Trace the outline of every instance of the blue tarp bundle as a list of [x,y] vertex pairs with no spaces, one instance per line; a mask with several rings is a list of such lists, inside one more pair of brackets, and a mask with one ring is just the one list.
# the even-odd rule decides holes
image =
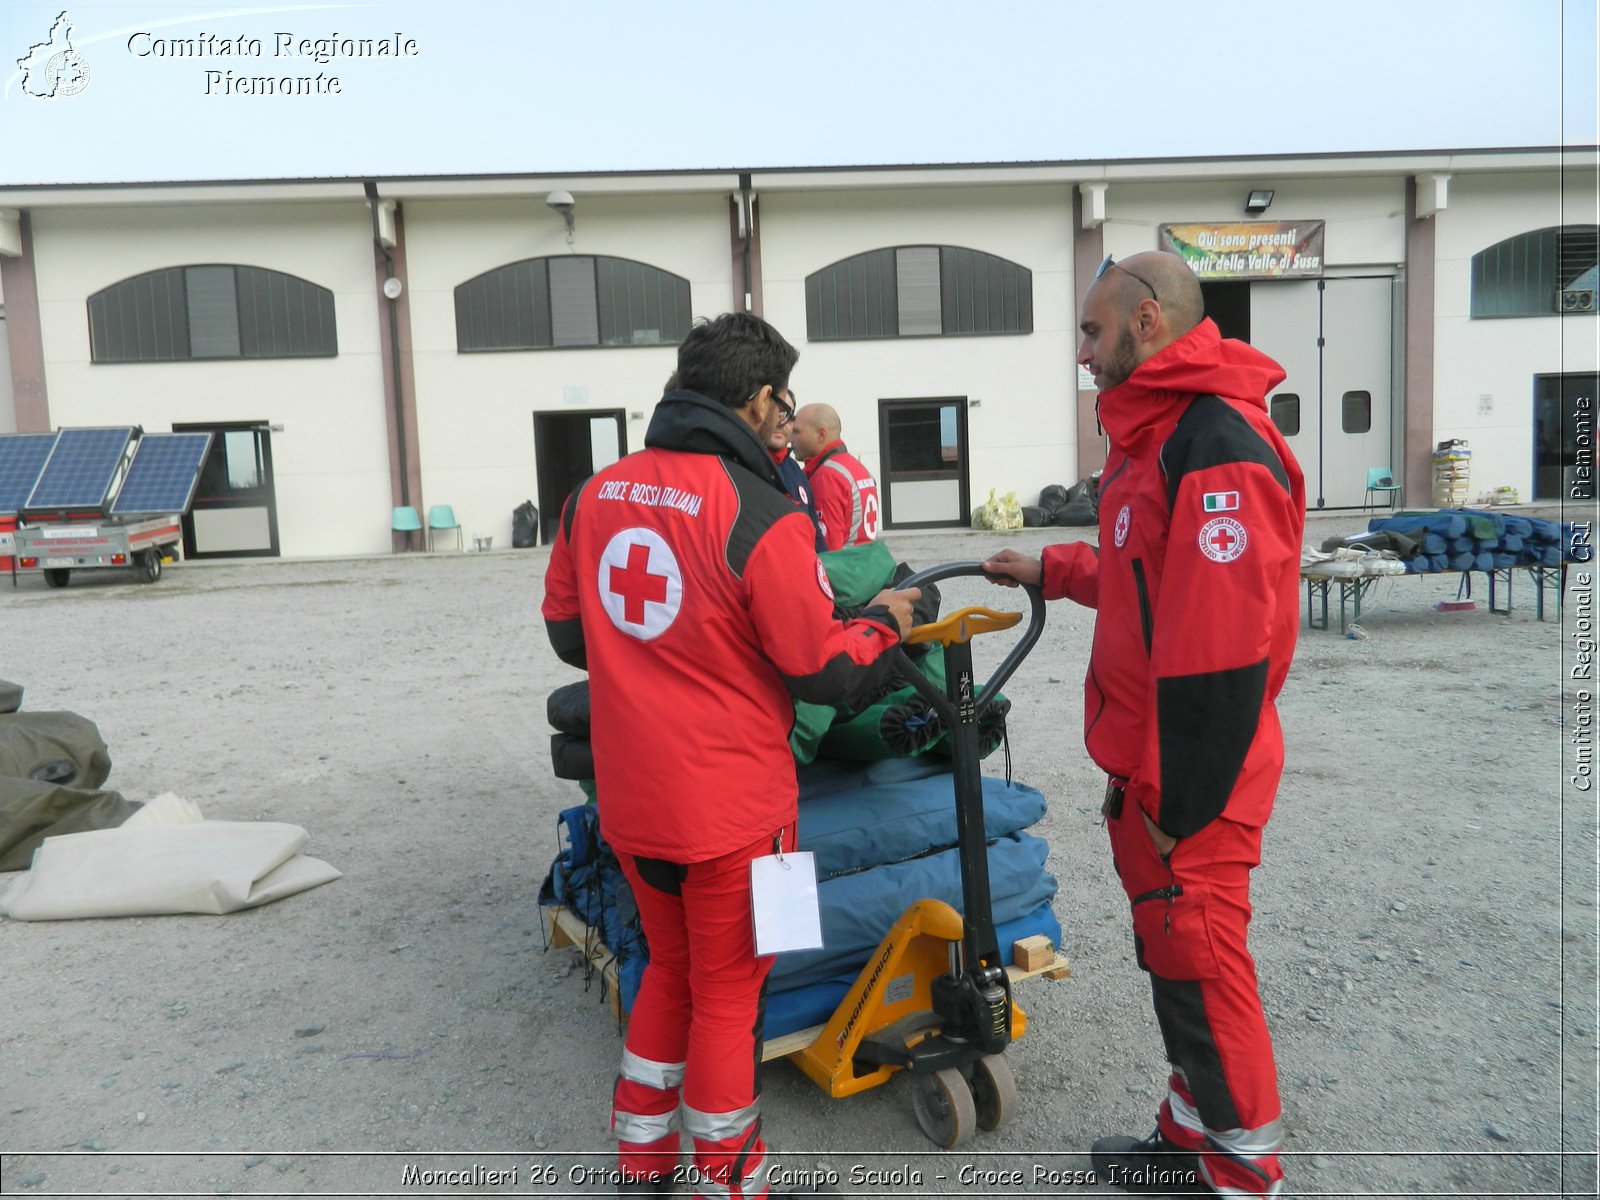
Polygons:
[[[873,950],[912,901],[923,898],[941,899],[961,911],[962,899],[957,849],[950,849],[931,855],[840,876],[818,884],[824,945],[819,949],[776,955],[769,987],[774,992],[813,983],[864,965]],[[1043,868],[1049,847],[1044,840],[1022,832],[996,838],[987,847],[994,918],[997,923],[1016,919],[1049,902],[1058,889],[1057,880]]]
[[[801,771],[800,846],[816,855],[824,948],[776,956],[769,986],[767,1036],[775,1037],[818,1022],[817,1006],[835,1002],[900,915],[916,898],[939,898],[961,911],[962,893],[956,843],[954,782],[947,763],[929,759],[893,759],[867,765],[819,761]],[[568,905],[596,931],[618,960],[622,1009],[630,1012],[648,955],[629,886],[600,831],[595,805],[568,808],[560,817],[565,843],[541,889],[539,903]],[[982,780],[993,913],[1002,950],[1021,937],[1040,932],[1059,945],[1061,928],[1050,907],[1058,882],[1044,868],[1048,847],[1042,839],[1020,832],[1043,817],[1046,801],[1036,789],[987,777]]]
[[[799,845],[815,855],[818,881],[908,859],[957,844],[953,777],[949,762],[920,758],[885,760],[866,769],[833,762],[817,762],[800,771]],[[1032,787],[991,777],[982,778],[986,836],[991,838],[1021,831],[1044,817],[1045,798]]]
[[1481,510],[1462,509],[1433,512],[1405,512],[1369,520],[1368,532],[1389,531],[1416,540],[1419,552],[1404,561],[1408,574],[1448,570],[1484,572],[1518,566],[1558,567],[1562,561],[1589,561],[1593,550],[1586,536],[1575,538],[1572,524]]

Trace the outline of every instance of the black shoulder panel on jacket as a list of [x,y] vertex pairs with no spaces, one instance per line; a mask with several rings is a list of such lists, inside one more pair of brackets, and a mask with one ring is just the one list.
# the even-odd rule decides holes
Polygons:
[[1215,819],[1225,808],[1257,730],[1268,674],[1268,658],[1248,667],[1157,680],[1157,718],[1161,769],[1159,827],[1174,837],[1190,836]]
[[738,511],[728,530],[725,552],[727,565],[735,578],[740,578],[756,545],[776,521],[786,515],[805,515],[787,493],[774,489],[768,481],[760,478],[739,464],[721,456],[720,461],[735,491]]
[[1214,394],[1200,394],[1191,401],[1160,453],[1160,462],[1165,475],[1169,510],[1174,504],[1183,479],[1190,472],[1233,463],[1256,463],[1266,466],[1286,493],[1291,487],[1281,460],[1271,444],[1258,433],[1238,411]]
[[584,486],[581,485],[570,494],[563,508],[561,519],[563,533],[570,545],[577,504]]

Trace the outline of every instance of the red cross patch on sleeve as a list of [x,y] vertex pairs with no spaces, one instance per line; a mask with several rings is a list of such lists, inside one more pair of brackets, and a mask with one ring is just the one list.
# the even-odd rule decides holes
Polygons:
[[1248,535],[1246,529],[1238,520],[1227,517],[1219,517],[1206,522],[1200,529],[1198,539],[1200,550],[1211,560],[1221,563],[1233,562],[1244,553],[1248,543]]

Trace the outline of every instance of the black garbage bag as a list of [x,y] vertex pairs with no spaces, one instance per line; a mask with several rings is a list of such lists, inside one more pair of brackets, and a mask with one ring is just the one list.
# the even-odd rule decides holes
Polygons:
[[1098,478],[1091,476],[1067,489],[1065,503],[1054,515],[1055,524],[1065,526],[1093,525],[1097,522]]
[[1061,485],[1049,485],[1042,489],[1039,498],[1038,507],[1044,510],[1052,519],[1069,502],[1068,489]]
[[1042,507],[1023,505],[1021,509],[1023,517],[1024,526],[1030,528],[1047,526],[1052,523],[1053,514]]
[[539,512],[530,499],[513,509],[513,519],[512,544],[514,548],[531,548],[537,546],[539,531]]

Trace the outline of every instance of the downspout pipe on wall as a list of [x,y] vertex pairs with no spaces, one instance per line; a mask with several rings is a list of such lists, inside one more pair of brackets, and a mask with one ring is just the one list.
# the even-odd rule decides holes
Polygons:
[[751,190],[751,173],[744,172],[739,175],[740,195],[739,223],[741,234],[743,298],[745,312],[754,312],[753,301],[753,284],[751,276],[751,246],[754,235]]
[[[398,463],[399,502],[403,506],[411,506],[409,460],[401,377],[401,357],[399,341],[398,296],[390,297],[385,293],[390,347],[390,374],[387,399],[393,413]],[[385,281],[396,278],[393,254],[382,238],[380,226],[380,200],[375,180],[366,180],[364,186],[371,217],[374,247],[382,254],[385,264]],[[408,548],[412,535],[408,533],[406,537]]]

